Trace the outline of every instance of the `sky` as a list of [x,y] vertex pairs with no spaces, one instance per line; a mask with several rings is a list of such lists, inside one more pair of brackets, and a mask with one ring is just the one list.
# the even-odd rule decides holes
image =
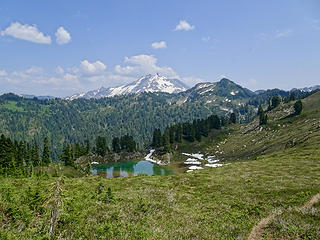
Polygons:
[[143,75],[159,73],[170,78],[178,78],[191,87],[199,82],[215,82],[224,77],[252,90],[278,88],[286,90],[320,84],[320,1],[316,0],[227,0],[223,1],[217,0],[167,0],[158,1],[142,0],[94,0],[90,1],[74,0],[43,1],[39,0],[0,0],[0,94],[10,92],[21,94],[48,95],[62,97],[99,88],[117,86],[134,81]]

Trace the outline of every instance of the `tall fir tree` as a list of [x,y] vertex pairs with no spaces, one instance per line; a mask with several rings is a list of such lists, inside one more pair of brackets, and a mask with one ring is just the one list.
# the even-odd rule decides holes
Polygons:
[[84,153],[89,154],[91,146],[90,145],[90,141],[87,137],[86,144],[86,152]]
[[119,153],[121,150],[120,143],[120,139],[118,137],[114,137],[116,138],[113,138],[112,143],[112,148],[114,152]]
[[293,114],[297,115],[301,114],[303,107],[302,101],[299,99],[299,100],[295,102],[294,107],[295,113]]
[[107,152],[107,148],[106,139],[105,137],[98,136],[96,140],[96,153],[101,156],[105,156]]
[[155,147],[160,147],[161,145],[161,130],[159,129],[155,129],[153,135],[152,146]]
[[31,158],[33,166],[37,166],[41,165],[41,163],[40,152],[38,143],[35,139],[33,142],[31,154]]
[[229,120],[229,121],[231,124],[235,124],[236,122],[236,114],[235,113],[231,113]]
[[45,137],[44,140],[43,147],[42,160],[42,164],[48,166],[50,164],[51,160],[50,161],[50,156],[49,141],[47,137]]
[[165,152],[169,152],[171,150],[170,147],[170,141],[169,132],[168,128],[166,128],[163,134],[162,139],[162,145],[164,149]]
[[178,124],[176,128],[175,139],[176,142],[181,143],[182,141],[182,128],[181,124]]
[[72,150],[70,144],[66,144],[63,148],[61,156],[61,161],[64,162],[65,166],[74,166],[74,160],[72,154]]
[[257,115],[259,116],[263,114],[264,112],[261,104],[259,104],[258,109]]

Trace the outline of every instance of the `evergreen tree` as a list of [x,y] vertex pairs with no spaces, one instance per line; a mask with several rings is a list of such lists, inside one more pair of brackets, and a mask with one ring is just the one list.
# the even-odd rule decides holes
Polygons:
[[182,128],[181,124],[178,124],[176,127],[175,140],[176,142],[181,143],[182,141]]
[[29,143],[26,144],[26,145],[25,160],[24,158],[26,166],[30,166],[32,163],[32,149]]
[[208,122],[209,120],[209,125],[210,129],[220,129],[222,124],[221,122],[225,120],[224,119],[223,117],[221,120],[220,122],[220,120],[218,116],[216,115],[211,115],[210,117],[209,115]]
[[23,167],[25,155],[25,147],[24,142],[20,141],[19,144],[16,140],[15,143],[15,159],[16,167],[19,167],[17,168],[22,169]]
[[33,166],[37,166],[41,165],[40,151],[39,148],[38,142],[34,140],[32,147],[31,154],[31,159]]
[[169,131],[166,129],[164,132],[162,139],[163,143],[163,147],[165,152],[170,152],[171,148],[170,147],[170,142]]
[[278,96],[274,96],[271,100],[271,104],[272,108],[275,108],[279,106],[281,102],[281,98]]
[[268,120],[268,118],[267,114],[263,112],[259,117],[259,124],[262,125],[266,125]]
[[[200,131],[200,135],[207,137],[209,133],[209,123],[208,119],[201,119],[203,120],[198,120],[197,125],[198,123],[198,130]],[[201,139],[200,140],[201,142]]]
[[10,174],[14,172],[15,163],[14,148],[13,144],[11,140],[12,139],[7,138],[3,135],[1,135],[0,142],[0,173],[5,174]]
[[171,126],[169,129],[169,139],[171,144],[174,143],[175,139],[175,134],[176,130],[175,132],[175,126]]
[[161,145],[161,130],[159,129],[155,129],[153,135],[152,146],[155,147],[160,147]]
[[90,142],[88,138],[86,141],[86,149],[85,153],[88,154],[89,154],[90,150]]
[[45,166],[49,165],[50,161],[51,163],[50,157],[49,142],[47,137],[44,138],[43,149],[42,160],[42,164],[47,165]]
[[126,150],[124,151],[132,152],[136,151],[137,147],[136,143],[133,138],[132,136],[127,135],[120,137],[120,146],[121,150]]
[[195,131],[195,139],[200,142],[201,142],[201,133],[199,128],[198,127],[194,127]]
[[191,125],[191,129],[190,134],[188,137],[188,139],[190,142],[194,142],[195,140],[195,129],[193,125]]
[[120,139],[118,137],[114,137],[116,138],[113,138],[112,143],[112,148],[114,152],[119,153],[121,150],[120,143]]
[[96,140],[96,153],[101,156],[105,156],[107,152],[107,148],[106,139],[105,137],[98,136]]
[[229,120],[229,121],[231,124],[235,124],[236,122],[236,117],[235,113],[231,113]]
[[264,113],[263,109],[261,105],[261,103],[258,108],[258,112],[257,115],[260,116]]
[[295,93],[293,92],[291,92],[289,97],[289,101],[294,101],[296,98]]
[[74,166],[74,160],[72,154],[72,150],[70,144],[66,144],[63,148],[61,156],[61,161],[63,161],[66,167],[67,166]]
[[223,127],[227,125],[228,122],[225,117],[221,117],[221,126],[223,126]]
[[295,113],[293,114],[297,115],[301,114],[303,107],[302,101],[300,100],[299,100],[295,102],[294,107]]

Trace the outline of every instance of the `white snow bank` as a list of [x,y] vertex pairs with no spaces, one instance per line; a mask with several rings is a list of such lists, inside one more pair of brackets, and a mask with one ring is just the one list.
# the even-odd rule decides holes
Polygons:
[[199,170],[203,169],[203,167],[195,166],[191,166],[190,165],[189,170]]
[[221,160],[215,159],[216,160],[207,159],[208,163],[211,164],[215,163],[220,161]]
[[220,167],[224,165],[225,164],[219,164],[215,163],[217,164],[205,164],[206,167]]
[[98,162],[94,161],[90,163],[93,165],[98,165],[100,163]]
[[153,160],[150,158],[152,154],[153,154],[155,150],[153,149],[152,148],[147,156],[145,156],[145,160]]
[[204,160],[203,157],[205,155],[198,153],[192,154],[186,153],[182,153],[183,155],[192,157],[196,158],[200,160]]
[[155,160],[151,158],[151,155],[156,151],[153,149],[151,149],[149,153],[149,154],[146,155],[144,159],[147,161],[160,165],[166,165],[160,161]]
[[197,161],[187,161],[185,162],[184,163],[184,164],[189,165],[201,165],[201,162]]

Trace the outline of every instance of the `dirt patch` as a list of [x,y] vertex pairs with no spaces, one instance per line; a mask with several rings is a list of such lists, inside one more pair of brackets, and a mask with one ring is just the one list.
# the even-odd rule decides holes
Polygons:
[[[281,213],[280,210],[279,212],[271,214],[265,218],[261,219],[258,224],[255,225],[252,229],[248,238],[248,240],[259,240],[263,238],[263,236],[265,229],[268,225],[275,217]],[[309,209],[320,200],[320,193],[314,195],[311,199],[298,209],[301,210],[305,210]]]

